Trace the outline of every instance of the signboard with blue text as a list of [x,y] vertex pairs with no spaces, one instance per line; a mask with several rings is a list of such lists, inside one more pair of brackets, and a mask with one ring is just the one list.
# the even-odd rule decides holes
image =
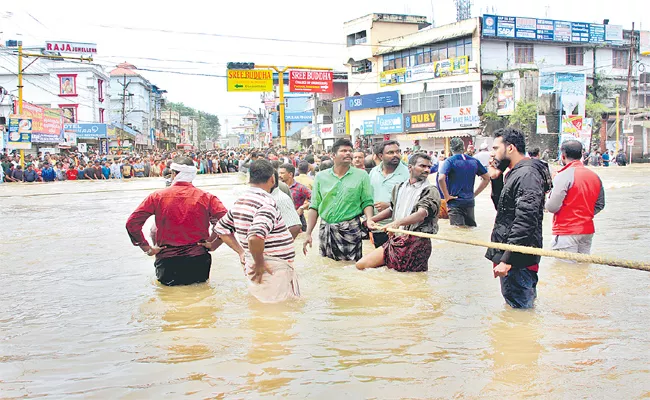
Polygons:
[[347,97],[345,100],[345,106],[347,111],[351,111],[367,109],[373,109],[397,106],[401,104],[400,99],[399,91],[388,91],[384,92],[357,96]]
[[285,121],[288,122],[312,122],[313,114],[314,113],[308,112],[286,112],[285,115]]
[[81,123],[79,124],[64,124],[64,131],[68,131],[76,133],[76,139],[92,139],[107,138],[107,125],[104,123]]
[[499,38],[573,43],[598,44],[608,42],[622,42],[622,27],[615,25],[608,25],[554,20],[490,15],[483,15],[482,28],[482,36]]
[[382,134],[401,133],[404,131],[403,118],[403,114],[389,114],[385,115],[381,115],[376,117],[375,131],[376,134]]

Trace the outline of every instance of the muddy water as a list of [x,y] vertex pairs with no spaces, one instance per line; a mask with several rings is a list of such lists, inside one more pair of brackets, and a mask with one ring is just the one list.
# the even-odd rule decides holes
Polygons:
[[[164,186],[162,180],[148,179],[131,182],[75,182],[0,186],[2,232],[0,250],[2,290],[0,296],[0,398],[48,396],[54,398],[252,398],[285,396],[291,398],[580,398],[650,398],[650,274],[601,266],[573,264],[547,259],[541,263],[538,306],[533,312],[514,311],[505,307],[483,249],[435,241],[428,274],[401,274],[383,269],[360,272],[320,258],[315,250],[307,257],[297,257],[303,300],[294,304],[264,305],[249,297],[235,256],[225,247],[214,252],[210,284],[178,288],[162,287],[155,282],[152,260],[130,245],[123,225],[128,215],[152,188]],[[607,208],[598,216],[594,252],[650,261],[649,167],[598,169],[607,189]],[[239,177],[199,177],[195,183],[218,195],[229,206],[244,188]],[[486,192],[477,203],[478,228],[465,234],[487,240],[495,213]],[[545,221],[546,243],[550,242],[550,218]],[[443,221],[441,231],[452,229]]]

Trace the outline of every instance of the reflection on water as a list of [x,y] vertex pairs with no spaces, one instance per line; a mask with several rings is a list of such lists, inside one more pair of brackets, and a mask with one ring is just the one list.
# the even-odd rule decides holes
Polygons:
[[[296,262],[303,298],[299,301],[276,305],[261,304],[249,296],[236,255],[224,247],[214,252],[210,283],[184,287],[163,287],[155,283],[153,261],[131,246],[123,226],[127,216],[154,187],[164,187],[162,180],[148,179],[127,182],[74,182],[0,186],[2,229],[0,280],[4,282],[0,308],[0,398],[51,396],[55,398],[150,398],[161,397],[234,398],[285,397],[296,398],[593,398],[641,398],[650,394],[650,293],[650,273],[544,259],[541,264],[537,309],[523,312],[506,308],[489,262],[483,258],[484,249],[434,241],[428,273],[402,274],[385,269],[361,271],[318,257],[317,242],[307,258],[300,254]],[[646,167],[598,169],[607,190],[607,207],[597,218],[594,253],[650,260],[650,210],[646,205],[650,182]],[[231,206],[244,187],[241,176],[201,176],[196,181]],[[487,240],[495,215],[487,193],[476,201],[477,229],[461,232],[468,237]],[[550,218],[545,218],[545,242],[550,243]],[[446,221],[441,221],[441,233],[451,229]]]

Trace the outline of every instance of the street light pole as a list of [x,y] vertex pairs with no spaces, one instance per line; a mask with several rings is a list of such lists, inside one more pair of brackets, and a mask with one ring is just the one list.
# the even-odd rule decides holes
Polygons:
[[620,94],[617,93],[615,96],[616,102],[616,142],[615,147],[616,151],[616,155],[618,155],[619,149],[619,139],[620,135],[619,118],[620,118],[619,111],[619,102]]

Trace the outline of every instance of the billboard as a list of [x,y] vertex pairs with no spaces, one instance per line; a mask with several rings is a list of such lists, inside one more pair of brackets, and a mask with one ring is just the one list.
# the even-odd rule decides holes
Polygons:
[[585,43],[600,44],[606,42],[623,42],[622,26],[585,23],[545,19],[489,15],[483,15],[482,22],[482,36],[509,39],[548,41],[571,43]]
[[312,122],[313,114],[314,113],[308,112],[285,112],[285,121],[288,122]]
[[316,71],[292,70],[289,73],[289,91],[295,93],[333,93],[333,72],[329,71]]
[[498,89],[497,104],[497,115],[513,115],[515,108],[514,87],[503,87]]
[[384,71],[380,72],[380,87],[389,86],[450,76],[469,74],[468,61],[469,56],[461,56],[416,66]]
[[650,31],[640,31],[640,35],[639,48],[641,54],[644,55],[650,55]]
[[537,127],[537,134],[551,134],[564,133],[577,136],[584,126],[586,99],[586,73],[548,73],[539,75],[539,93]]
[[[31,119],[32,119],[32,134],[35,135],[33,139],[34,142],[46,142],[56,143],[60,137],[63,126],[62,112],[61,109],[52,109],[39,106],[23,101],[23,115]],[[17,108],[17,104],[15,104],[16,110]]]
[[388,114],[384,115],[376,116],[375,132],[378,134],[382,134],[401,133],[404,131],[403,116],[402,114]]
[[107,125],[103,123],[83,123],[79,124],[64,124],[64,131],[69,131],[74,133],[77,139],[92,139],[107,138]]
[[345,109],[349,111],[390,107],[397,106],[401,104],[399,92],[397,91],[390,91],[386,92],[383,92],[365,95],[346,97],[345,102]]
[[97,53],[97,47],[95,43],[61,42],[63,41],[46,41],[46,45],[45,47],[46,51],[61,53],[72,54],[93,55]]
[[411,132],[421,132],[436,131],[440,130],[440,110],[433,110],[431,111],[417,112],[404,114],[404,131],[408,133]]
[[8,134],[7,149],[31,149],[32,136],[32,120],[23,115],[10,115],[8,122]]

